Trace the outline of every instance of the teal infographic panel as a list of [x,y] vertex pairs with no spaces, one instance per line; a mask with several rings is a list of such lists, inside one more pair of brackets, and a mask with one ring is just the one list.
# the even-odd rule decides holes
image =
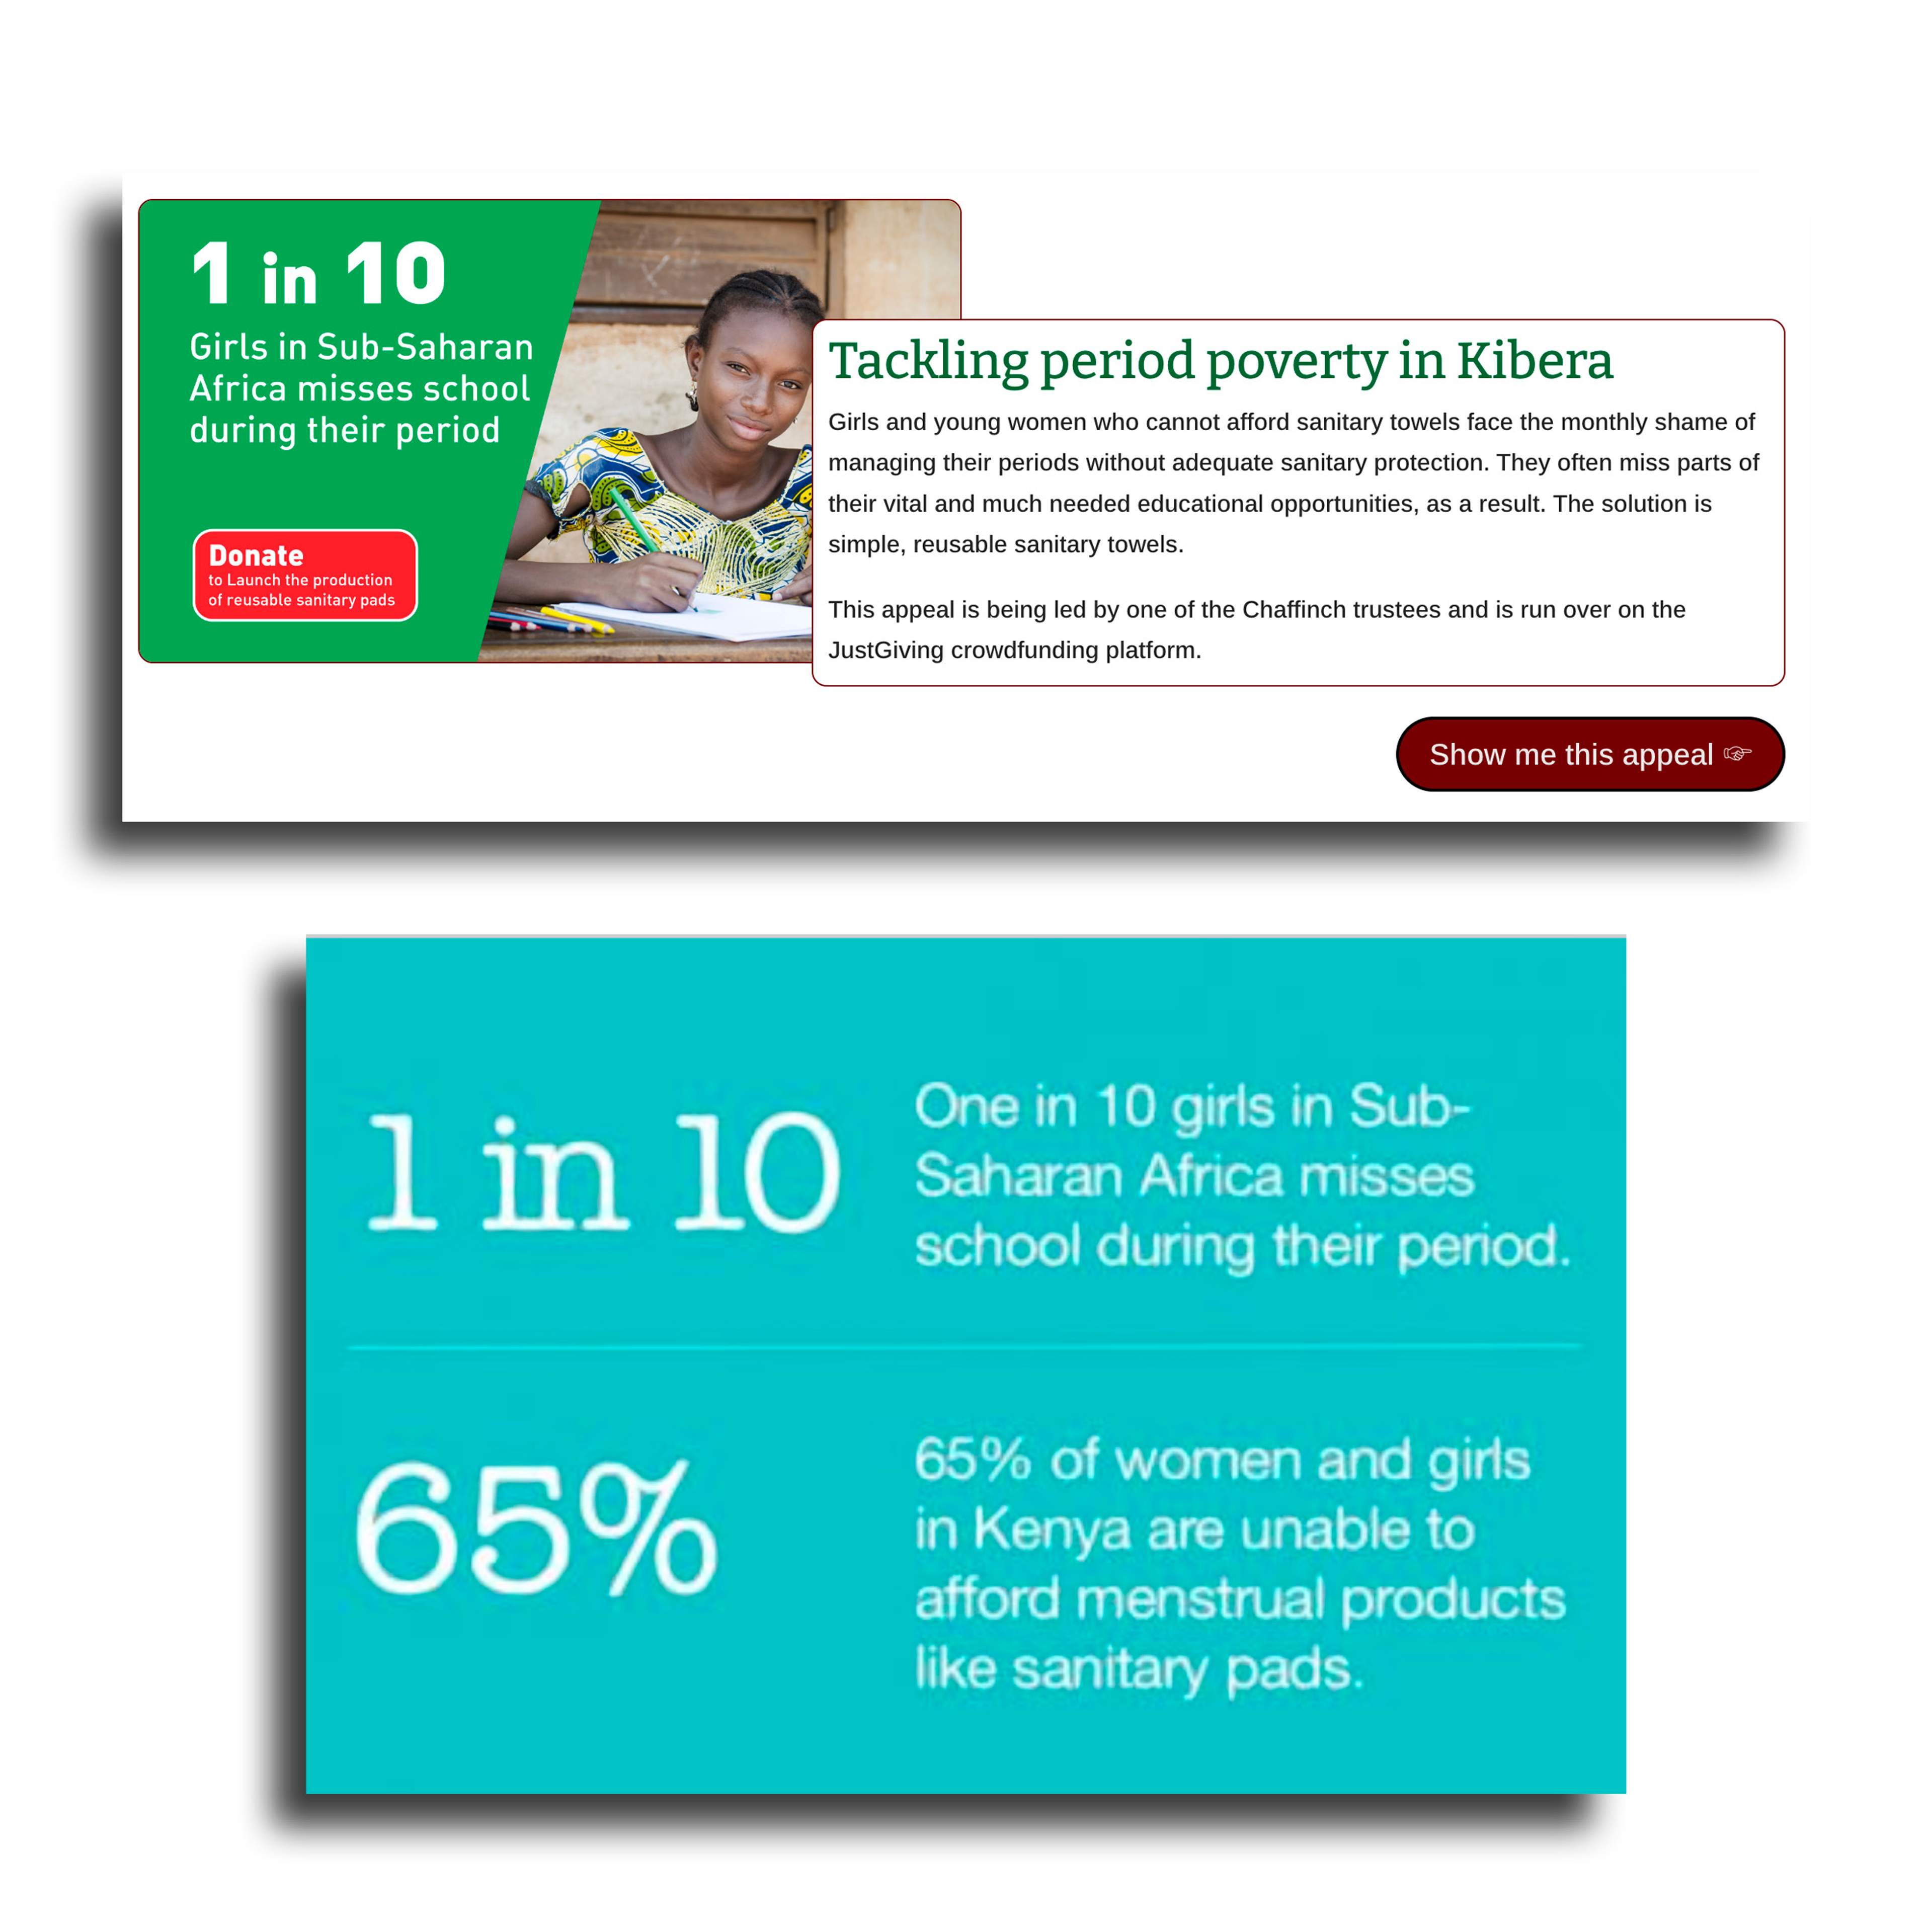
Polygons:
[[1476,1793],[1621,1790],[1624,1777],[1624,1018],[1623,945],[1613,940],[316,940],[309,948],[307,1018],[306,1772],[311,1793]]

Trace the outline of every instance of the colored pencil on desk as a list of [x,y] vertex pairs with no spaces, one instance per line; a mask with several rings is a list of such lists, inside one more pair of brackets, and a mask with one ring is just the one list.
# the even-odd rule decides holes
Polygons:
[[493,610],[490,614],[490,622],[517,627],[570,632],[587,632],[590,627],[583,620],[538,616]]
[[595,633],[614,634],[615,627],[608,623],[580,614],[573,614],[555,607],[541,607],[544,616],[581,626]]

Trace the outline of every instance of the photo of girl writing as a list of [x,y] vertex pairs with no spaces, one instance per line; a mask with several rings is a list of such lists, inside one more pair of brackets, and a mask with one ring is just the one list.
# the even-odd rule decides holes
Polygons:
[[[583,602],[654,614],[687,611],[698,592],[810,604],[811,451],[773,446],[797,417],[809,394],[812,326],[825,314],[821,299],[794,274],[760,268],[734,275],[712,292],[684,348],[694,422],[649,434],[623,426],[596,429],[540,466],[524,487],[496,591],[499,604],[548,606]],[[566,531],[581,532],[588,556],[581,562],[524,561],[535,546]]]

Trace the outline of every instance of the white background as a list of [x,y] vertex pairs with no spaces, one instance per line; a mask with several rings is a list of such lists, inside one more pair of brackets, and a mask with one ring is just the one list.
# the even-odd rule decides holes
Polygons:
[[[346,0],[326,17],[228,8],[30,20],[9,127],[8,356],[21,603],[68,611],[14,621],[7,708],[6,1294],[0,1432],[7,1473],[4,1732],[8,1918],[35,1928],[1010,1927],[1342,1924],[1359,1929],[1906,1924],[1922,1912],[1923,1598],[1916,1594],[1926,1319],[1912,1209],[1923,1188],[1922,613],[1912,591],[1924,502],[1894,443],[1910,426],[1888,386],[1911,339],[1905,268],[1922,202],[1898,11],[1850,8],[1798,34],[1763,9],[1642,6],[1565,17],[1545,7],[1150,15],[687,14],[638,42],[518,10],[380,10]],[[272,1184],[287,1091],[272,1052],[275,988],[306,932],[1627,932],[1631,935],[1630,1795],[1564,1808],[1254,1804],[1178,1808],[300,1811],[279,1796],[276,1685],[298,1666],[276,1616],[274,1448],[293,1394],[277,1370],[291,1202]],[[136,166],[532,164],[607,130],[639,194],[676,192],[665,158],[755,152],[760,192],[958,194],[968,206],[968,303],[988,224],[1030,220],[1044,237],[1024,308],[1228,312],[1414,307],[1781,314],[1792,328],[1792,652],[1815,695],[1790,754],[1810,775],[1814,822],[1796,830],[858,836],[122,832],[112,782],[118,637],[97,493],[115,486],[115,432],[96,392],[112,356],[116,172]],[[627,710],[596,748],[619,782],[661,758],[675,709],[646,670],[580,698],[572,673],[515,677],[523,724],[484,737],[504,812],[540,807],[550,772],[617,692]],[[928,784],[1000,781],[956,693],[910,742],[878,747],[877,778],[899,800]],[[332,722],[308,672],[275,679],[278,731],[222,748],[230,776],[312,752]],[[506,988],[506,998],[646,999],[674,988]],[[1164,732],[1211,733],[1206,712],[1161,694]],[[727,804],[732,768],[722,715],[709,804]],[[369,758],[420,758],[402,731]]]
[[[1830,745],[1811,728],[1822,651],[1798,651],[1776,690],[1687,687],[1668,694],[1510,690],[822,690],[808,664],[574,664],[572,668],[398,664],[149,664],[138,656],[131,622],[124,649],[124,812],[138,821],[1233,821],[1236,819],[1756,820],[1804,812]],[[1292,313],[1464,315],[1774,315],[1807,340],[1840,340],[1870,327],[1862,309],[1821,308],[1832,293],[1796,265],[1778,180],[1732,170],[1630,174],[1563,166],[1284,172],[1278,158],[1251,174],[1193,167],[1047,174],[986,168],[970,134],[921,166],[878,167],[868,146],[808,170],[822,191],[959,199],[968,315],[1289,315]],[[1784,734],[1788,764],[1768,792],[1418,792],[1395,768],[1396,740],[1414,718],[1651,709],[1698,718],[1764,714]],[[802,194],[808,182],[774,166],[620,177],[612,164],[423,172],[410,148],[385,148],[383,170],[346,175],[329,144],[304,149],[303,172],[171,169],[159,144],[128,184],[128,208],[148,195],[562,195]],[[1793,380],[1790,516],[1822,499],[1850,530],[1883,488],[1888,416],[1845,410],[1838,364]],[[1808,610],[1845,609],[1845,587],[1816,549],[1795,544],[1788,582],[1793,637]],[[134,488],[129,480],[124,594],[134,602]],[[1292,248],[1276,232],[1276,208],[1292,208]],[[1146,581],[1146,560],[1132,560],[1118,590]],[[123,236],[134,289],[134,221]],[[956,737],[973,755],[934,755]]]
[[[1367,820],[1730,820],[1802,814],[1835,747],[1811,714],[1832,640],[1814,617],[1850,618],[1859,607],[1832,552],[1796,543],[1789,568],[1792,668],[1775,689],[1682,688],[1674,693],[1446,688],[1237,692],[1186,689],[822,689],[808,664],[478,667],[475,664],[149,664],[124,646],[124,811],[137,821],[578,822],[693,819],[746,822]],[[1622,172],[1573,165],[1371,166],[1309,172],[1152,168],[1102,175],[1078,165],[1052,175],[984,167],[969,137],[922,167],[828,158],[811,169],[812,183],[851,196],[953,196],[962,203],[964,300],[969,315],[1367,314],[1776,316],[1806,345],[1792,382],[1790,514],[1857,541],[1899,512],[1886,482],[1894,419],[1882,408],[1846,407],[1840,344],[1869,335],[1871,319],[1842,282],[1820,281],[1793,252],[1783,176],[1729,166]],[[1406,724],[1426,715],[1581,715],[1592,710],[1768,717],[1785,739],[1787,764],[1766,793],[1420,793],[1398,772],[1394,747]],[[618,176],[613,165],[426,173],[392,144],[380,172],[345,174],[337,145],[308,152],[336,167],[280,176],[170,169],[158,142],[127,188],[130,208],[148,194],[758,195],[805,191],[806,178],[773,167]],[[1148,577],[1144,559],[1120,573],[1123,594]],[[133,288],[134,223],[123,237]],[[125,592],[134,596],[132,518]]]
[[[944,332],[956,351],[1023,358],[1024,391],[991,380],[862,378],[860,357],[936,346],[932,324],[843,322],[815,332],[814,676],[824,685],[1413,685],[1449,678],[1468,686],[1777,685],[1784,672],[1783,332],[1775,322],[1324,320],[963,322]],[[1347,754],[1312,770],[1334,720],[1376,717],[1396,733],[1418,711],[1414,690],[1331,708],[1334,694],[1228,695],[1225,711],[1252,710],[1293,748],[1295,780],[1272,816],[1384,815],[1387,761]],[[1457,342],[1516,339],[1531,348],[1600,347],[1615,371],[1606,380],[1463,380]],[[1774,695],[1759,691],[1544,690],[1502,693],[1520,710],[1750,712]],[[1378,381],[1228,377],[1210,389],[1211,356],[1343,345],[1388,351]],[[1120,347],[1158,355],[1191,342],[1193,378],[1065,379],[1043,391],[1042,353]],[[1436,604],[1432,620],[1244,617],[1253,599]],[[885,619],[886,608],[966,601],[1037,606],[1044,617]],[[1245,412],[1376,418],[1379,430],[1234,430]],[[1015,641],[1090,647],[1096,659],[962,658],[956,650]],[[1415,512],[1281,514],[1277,500],[1406,499]],[[1260,512],[1146,514],[1144,500],[1258,498]],[[832,658],[834,640],[941,647],[944,658]],[[1710,500],[1708,513],[1617,512],[1607,502],[1651,497]],[[1004,537],[1005,554],[916,554],[918,541]],[[1400,377],[1401,343],[1442,356],[1444,380]],[[1094,557],[1018,553],[1018,541],[1066,537],[1098,544]],[[1200,656],[1106,662],[1109,645],[1150,640]],[[1426,709],[1485,712],[1491,692],[1423,692]],[[1525,617],[1530,601],[1610,606],[1598,619]],[[1473,471],[1374,471],[1410,455],[1486,463]],[[1273,458],[1270,471],[1176,471],[1178,460]],[[1644,430],[1564,430],[1564,416],[1638,417]],[[1429,499],[1510,501],[1510,512],[1427,513]],[[1108,538],[1178,542],[1178,553],[1109,556]],[[898,477],[838,465],[911,456],[934,466]],[[1287,461],[1318,455],[1362,460],[1362,473],[1288,470]],[[1677,476],[1678,459],[1714,457],[1760,467]],[[1073,471],[1000,472],[1002,461],[1072,457]],[[837,539],[896,538],[904,554],[836,552]],[[1664,431],[1665,413],[1723,418],[1724,430]],[[1116,453],[1165,470],[1096,472],[1088,460]],[[1219,421],[1214,430],[1163,430],[1156,419],[1178,414]],[[1082,430],[1014,428],[1033,418],[1084,419]],[[1056,513],[1054,502],[1099,499],[1126,508]],[[1639,454],[1667,462],[1664,472],[1624,472],[1619,462]],[[992,459],[985,472],[947,472],[947,454]],[[1397,428],[1396,418],[1458,420],[1456,430]],[[991,417],[998,430],[943,429],[944,418]],[[1222,619],[1179,612],[1210,598],[1237,614]],[[874,618],[836,617],[831,602],[870,603]],[[1610,464],[1605,472],[1558,469],[1573,454]],[[1505,467],[1503,453],[1543,462],[1543,475]],[[904,495],[928,508],[896,515],[886,506]],[[1593,511],[1558,510],[1558,494],[1594,502]],[[1652,614],[1659,597],[1684,608],[1681,619]],[[1484,606],[1482,618],[1449,618],[1456,603]],[[1163,606],[1166,618],[1131,616],[1135,604]],[[1092,613],[1096,595],[1121,612],[1111,620]],[[1124,414],[1138,426],[1100,429],[1100,420]],[[1042,508],[1003,513],[986,506],[1018,501]],[[1527,411],[1559,427],[1522,428]]]

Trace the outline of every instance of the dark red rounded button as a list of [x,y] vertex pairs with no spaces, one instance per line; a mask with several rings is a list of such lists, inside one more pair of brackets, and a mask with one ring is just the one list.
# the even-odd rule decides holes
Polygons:
[[1762,789],[1778,778],[1784,763],[1784,744],[1775,728],[1759,718],[1442,718],[1418,719],[1402,733],[1396,750],[1399,769],[1412,784],[1430,791],[1554,790],[1752,791]]

